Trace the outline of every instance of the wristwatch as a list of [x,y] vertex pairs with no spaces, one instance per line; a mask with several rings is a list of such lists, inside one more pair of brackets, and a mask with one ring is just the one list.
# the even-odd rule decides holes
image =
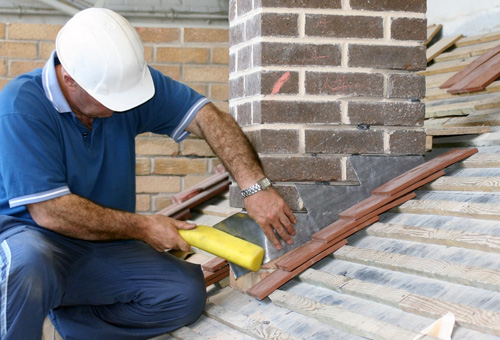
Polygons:
[[265,190],[271,187],[271,181],[267,178],[263,178],[253,185],[246,189],[242,190],[241,191],[241,195],[245,198],[256,193],[260,191]]

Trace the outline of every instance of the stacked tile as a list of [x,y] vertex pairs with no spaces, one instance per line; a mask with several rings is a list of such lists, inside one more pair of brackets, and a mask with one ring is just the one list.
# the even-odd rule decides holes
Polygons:
[[311,240],[302,246],[284,255],[276,264],[277,269],[246,292],[257,299],[262,300],[282,285],[292,279],[315,263],[338,249],[347,243],[346,238],[351,235],[379,220],[379,215],[417,196],[413,191],[426,184],[444,175],[443,169],[478,152],[476,148],[471,149],[455,149],[422,164],[402,174],[372,191],[370,196],[340,213],[337,221],[315,233],[311,236]]
[[500,45],[492,48],[487,52],[483,54],[462,70],[449,79],[439,87],[442,89],[448,88],[447,92],[453,94],[483,90],[500,76]]
[[230,184],[229,173],[225,170],[220,173],[212,176],[192,187],[174,196],[173,200],[173,204],[157,213],[160,214],[181,220],[189,219],[191,217],[191,213],[190,209],[220,194],[228,189]]
[[205,286],[207,287],[223,279],[229,275],[229,266],[227,261],[218,257],[215,257],[202,265],[202,271],[204,276],[205,282]]

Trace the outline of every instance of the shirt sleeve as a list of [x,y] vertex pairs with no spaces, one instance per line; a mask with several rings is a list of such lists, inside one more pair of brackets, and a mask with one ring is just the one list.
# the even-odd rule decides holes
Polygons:
[[190,134],[185,130],[200,108],[210,101],[205,97],[186,85],[176,81],[154,69],[150,68],[155,86],[155,93],[152,99],[139,107],[139,117],[140,121],[138,133],[149,132],[168,135],[177,142],[181,141]]
[[[15,111],[4,113],[0,116],[0,156],[0,173],[10,208],[43,201],[65,195],[70,193],[65,174],[62,154],[63,143],[60,143],[61,138],[57,135],[55,126],[49,127],[50,116],[40,115],[43,119],[30,114],[23,114]],[[36,107],[26,107],[27,112],[34,110],[43,111],[43,107],[27,100],[28,104]]]

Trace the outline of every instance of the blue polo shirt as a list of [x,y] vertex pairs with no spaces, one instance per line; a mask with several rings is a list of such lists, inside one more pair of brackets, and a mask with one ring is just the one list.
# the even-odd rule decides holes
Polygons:
[[0,93],[0,214],[32,220],[24,205],[51,199],[73,193],[105,206],[131,212],[135,212],[135,138],[139,133],[150,132],[167,135],[179,142],[189,134],[185,129],[198,111],[208,100],[187,86],[175,81],[150,67],[156,94],[147,102],[126,112],[115,113],[109,118],[95,118],[91,132],[75,117],[64,97],[58,84],[55,69],[58,60],[55,51],[44,67],[19,76],[7,84]]

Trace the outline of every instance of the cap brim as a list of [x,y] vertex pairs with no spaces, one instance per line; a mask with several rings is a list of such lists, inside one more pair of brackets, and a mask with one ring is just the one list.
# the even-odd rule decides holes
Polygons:
[[88,93],[96,100],[107,108],[116,112],[123,112],[134,108],[144,103],[153,97],[155,93],[155,88],[150,71],[147,69],[144,76],[141,81],[134,86],[126,90],[119,93],[101,95],[103,94]]

